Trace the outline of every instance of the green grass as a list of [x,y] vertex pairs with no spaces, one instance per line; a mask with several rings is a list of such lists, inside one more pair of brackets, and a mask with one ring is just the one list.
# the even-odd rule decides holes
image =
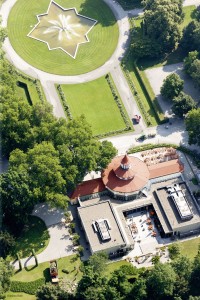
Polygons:
[[86,116],[87,121],[91,124],[94,136],[112,131],[123,129],[125,128],[125,124],[115,101],[113,98],[110,88],[105,78],[102,77],[98,79],[87,83],[75,85],[63,85],[61,86],[66,98],[67,103],[69,106],[73,117],[77,117],[83,114]]
[[[59,278],[66,278],[69,280],[74,280],[76,276],[76,281],[78,282],[81,278],[82,277],[82,273],[79,269],[81,262],[80,258],[75,259],[77,255],[71,255],[66,257],[57,260],[58,264],[58,270]],[[27,282],[32,281],[34,281],[40,278],[45,277],[46,281],[50,281],[49,268],[49,262],[46,262],[39,264],[38,267],[33,267],[28,270],[26,269],[21,270],[23,271],[17,272],[15,273],[11,280]],[[64,273],[63,274],[62,269],[67,269],[69,272],[69,274]]]
[[131,265],[130,263],[125,260],[119,260],[121,261],[114,262],[107,264],[106,269],[103,275],[106,277],[110,278],[112,273],[116,270],[120,268],[121,266],[126,265]]
[[73,75],[85,73],[91,71],[104,64],[111,56],[117,45],[119,33],[117,23],[113,14],[109,7],[101,0],[68,0],[67,2],[63,0],[57,0],[57,3],[64,7],[68,8],[75,7],[80,14],[93,18],[98,21],[94,28],[90,31],[88,35],[90,42],[80,46],[75,60],[61,50],[55,50],[49,51],[46,44],[33,39],[27,36],[31,29],[37,22],[36,14],[46,13],[49,4],[49,0],[32,1],[30,0],[18,0],[11,11],[8,20],[8,35],[12,45],[17,53],[26,61],[32,65],[44,71],[55,74],[66,75]]
[[24,230],[21,235],[16,241],[16,245],[12,252],[13,258],[17,257],[15,256],[17,252],[20,254],[20,258],[28,257],[31,253],[31,250],[34,249],[36,254],[38,254],[42,252],[47,246],[49,242],[50,237],[46,226],[44,222],[39,218],[35,216],[29,216],[29,222],[27,226]]
[[9,300],[9,299],[12,300],[10,299],[21,300],[36,300],[36,296],[35,295],[31,295],[20,292],[12,292],[10,291],[6,293],[6,298],[4,299]]
[[[153,59],[148,58],[144,58],[138,61],[138,66],[140,69],[144,69],[160,67],[166,65],[178,63],[183,61],[185,54],[183,50],[179,47],[175,50],[175,51],[165,57],[161,57]],[[185,14],[184,20],[182,24],[180,25],[181,31],[185,27],[195,18],[194,16],[194,12],[196,8],[193,4],[192,6],[189,6],[183,7],[183,11]],[[137,19],[135,19],[135,26],[138,28],[140,26],[141,18]],[[140,33],[141,35],[141,30]]]
[[[27,79],[22,78],[21,76],[17,76],[17,80],[26,84],[30,95],[31,100],[33,105],[42,101],[39,98],[39,97],[38,93],[36,89],[36,85],[32,82]],[[24,100],[28,101],[27,98],[26,94],[23,88],[18,86],[17,85],[18,96],[22,97]],[[43,99],[47,99],[46,98],[44,94],[43,90],[40,83],[40,87],[43,95]]]
[[190,258],[191,259],[195,259],[193,258],[197,255],[199,244],[200,246],[200,238],[193,238],[195,239],[191,239],[187,241],[185,241],[180,243],[181,247],[181,254]]

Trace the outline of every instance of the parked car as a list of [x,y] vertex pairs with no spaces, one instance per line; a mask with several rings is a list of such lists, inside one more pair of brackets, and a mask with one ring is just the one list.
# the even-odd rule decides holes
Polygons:
[[133,122],[137,124],[139,124],[141,117],[142,116],[136,115],[135,115],[133,119]]

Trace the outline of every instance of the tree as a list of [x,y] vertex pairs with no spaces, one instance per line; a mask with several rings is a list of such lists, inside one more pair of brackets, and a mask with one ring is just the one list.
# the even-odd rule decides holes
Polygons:
[[195,59],[191,65],[190,70],[190,75],[192,79],[193,79],[196,86],[196,87],[200,87],[200,61],[199,59]]
[[113,144],[111,142],[107,141],[103,141],[100,145],[100,153],[98,161],[97,160],[98,165],[98,169],[101,170],[105,168],[106,168],[109,163],[111,159],[112,158],[117,155],[117,149],[113,147]]
[[154,42],[157,46],[156,53],[155,51],[154,56],[158,56],[158,55],[170,52],[175,49],[181,37],[181,32],[179,26],[183,19],[182,0],[157,0],[153,1],[151,0],[147,0],[143,2],[145,6],[144,17],[144,34],[151,40],[154,45]]
[[28,220],[28,216],[32,211],[34,204],[31,191],[29,187],[29,183],[28,176],[26,172],[20,172],[9,170],[8,172],[1,175],[0,179],[1,183],[0,186],[0,190],[2,205],[2,209],[4,214],[4,218],[5,224],[7,224],[12,231],[12,232],[16,234],[20,232],[24,225]]
[[166,98],[170,100],[171,100],[175,97],[178,96],[183,89],[184,82],[180,77],[178,74],[174,73],[166,77],[161,88],[161,95]]
[[165,298],[165,297],[172,296],[173,294],[174,285],[176,280],[176,275],[173,269],[169,264],[165,264],[157,263],[152,271],[148,274],[147,279],[147,283],[148,299],[157,299],[157,300],[161,299],[161,300]]
[[187,52],[193,51],[196,50],[200,51],[200,41],[199,37],[200,27],[200,22],[196,21],[198,20],[193,20],[193,21],[189,23],[187,27],[185,28],[183,32],[183,36],[181,42],[181,47]]
[[179,257],[181,251],[180,251],[181,249],[180,244],[176,243],[172,243],[174,244],[169,245],[168,249],[169,253],[169,255],[172,260],[178,258],[178,255]]
[[127,275],[123,272],[123,269],[119,268],[113,272],[111,277],[108,283],[108,285],[112,286],[112,287],[116,288],[116,289],[119,293],[122,298],[125,295],[129,295],[129,294],[131,290],[131,284],[129,283]]
[[88,265],[92,268],[94,272],[97,272],[101,274],[106,268],[106,264],[108,260],[108,254],[104,252],[98,252],[100,253],[96,253],[91,256],[90,257],[88,261]]
[[191,274],[192,266],[190,259],[184,256],[180,256],[180,254],[171,264],[176,274],[177,278],[174,289],[174,295],[181,297],[181,299],[183,299],[187,297],[188,300],[189,286],[189,282]]
[[191,66],[196,59],[198,59],[199,53],[196,51],[191,51],[193,52],[189,52],[187,57],[185,57],[184,62],[184,68],[185,72],[189,75],[191,75],[192,72],[191,67]]
[[6,257],[9,252],[15,245],[15,238],[7,231],[1,231],[0,234],[0,251],[2,251],[2,254],[4,258]]
[[0,259],[0,295],[1,299],[4,299],[5,293],[5,292],[9,290],[10,284],[11,283],[10,279],[14,272],[13,267],[8,261],[5,261],[1,256]]
[[[64,207],[66,206],[66,202],[68,198],[65,194],[66,192],[65,185],[65,181],[62,175],[63,169],[60,164],[59,157],[59,152],[55,150],[54,146],[50,143],[46,142],[42,142],[41,144],[36,144],[33,149],[29,149],[27,153],[17,149],[12,152],[10,156],[10,169],[16,171],[20,169],[23,170],[28,170],[28,175],[29,187],[32,192],[33,200],[34,198],[35,203],[43,201],[47,201],[50,205]],[[22,159],[18,160],[20,156]]]
[[182,118],[191,110],[195,108],[196,108],[197,104],[196,103],[191,96],[186,94],[183,92],[182,92],[178,95],[180,96],[175,97],[173,100],[172,110],[174,114],[181,118]]
[[198,253],[195,258],[193,264],[190,280],[190,294],[193,296],[199,296],[199,290],[200,274],[200,247],[199,245]]
[[186,126],[186,130],[188,131],[189,139],[189,144],[195,144],[199,146],[200,146],[200,130],[199,132],[200,124],[200,108],[198,108],[190,111],[187,115],[185,122]]
[[146,287],[146,283],[145,279],[141,278],[138,278],[133,285],[133,286],[128,296],[127,295],[127,300],[133,300],[131,299],[138,300],[142,300],[146,299],[147,295]]

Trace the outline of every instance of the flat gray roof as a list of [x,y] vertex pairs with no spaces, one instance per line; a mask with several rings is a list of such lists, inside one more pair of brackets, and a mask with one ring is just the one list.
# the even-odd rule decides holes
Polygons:
[[[93,252],[101,251],[126,244],[121,229],[117,220],[110,201],[99,201],[99,202],[87,206],[83,206],[78,208],[78,212],[87,237]],[[95,221],[100,219],[107,219],[109,223],[109,227],[110,239],[105,241],[102,241],[101,237],[97,231],[96,233],[92,224]]]
[[200,215],[190,194],[185,183],[179,183],[180,186],[187,200],[189,207],[189,208],[193,215],[193,218],[192,218],[188,220],[182,220],[172,199],[170,199],[169,194],[168,195],[166,188],[165,190],[165,186],[159,188],[156,192],[159,199],[161,205],[164,211],[173,230],[173,231],[178,230],[182,227],[184,226],[188,226],[194,224],[198,224],[198,222],[200,227]]

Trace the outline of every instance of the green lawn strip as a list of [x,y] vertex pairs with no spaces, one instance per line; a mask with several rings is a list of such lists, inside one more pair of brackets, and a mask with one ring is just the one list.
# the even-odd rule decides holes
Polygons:
[[76,85],[61,85],[63,91],[68,105],[69,105],[71,113],[73,117],[77,117],[83,114],[85,115],[87,120],[91,125],[94,135],[98,135],[107,133],[113,131],[122,130],[125,128],[125,124],[115,101],[112,94],[109,86],[105,78],[103,77],[93,81]]
[[12,292],[10,291],[6,293],[6,298],[4,299],[9,300],[9,299],[22,300],[36,300],[36,296],[34,295],[30,295],[25,293],[19,292],[21,293],[17,292]]
[[191,259],[195,259],[193,258],[197,255],[199,244],[200,246],[200,238],[193,238],[195,239],[186,240],[188,241],[180,242],[180,244],[181,254],[190,258]]
[[34,249],[36,254],[38,254],[42,252],[47,246],[49,242],[50,237],[46,226],[44,222],[39,218],[35,216],[29,216],[29,220],[28,224],[23,231],[21,235],[16,241],[16,245],[14,249],[12,251],[12,258],[15,259],[16,257],[16,253],[19,253],[20,258],[24,258],[29,256],[32,252],[32,249]]
[[[82,275],[82,272],[80,271],[81,261],[76,255],[72,255],[65,257],[57,260],[58,266],[58,275],[60,279],[62,278],[66,278],[71,281],[75,279],[75,276],[77,282],[81,279]],[[19,272],[16,272],[12,278],[13,281],[18,281],[27,282],[34,281],[41,278],[45,278],[45,281],[50,281],[49,266],[49,262],[45,262],[40,264],[36,267],[25,269]],[[67,274],[61,271],[64,269],[69,271],[69,273]]]
[[129,10],[137,8],[142,8],[141,0],[117,0],[118,3],[122,6],[124,10]]
[[[42,86],[39,80],[35,80],[34,78],[29,76],[18,70],[16,70],[17,80],[18,81],[23,83],[26,84],[30,95],[31,99],[33,105],[39,102],[41,102],[46,101],[46,97],[43,90]],[[25,92],[22,87],[17,87],[20,97],[21,95],[26,101],[27,99]]]
[[80,45],[75,60],[63,51],[59,49],[50,51],[45,43],[33,39],[27,36],[31,29],[37,22],[36,14],[41,14],[46,12],[49,4],[49,0],[34,1],[18,0],[11,10],[8,20],[8,35],[11,43],[16,52],[27,62],[39,69],[53,74],[68,75],[75,75],[89,72],[103,65],[112,55],[117,45],[119,34],[118,25],[111,9],[101,0],[68,0],[67,2],[64,0],[57,0],[56,2],[63,7],[68,8],[75,7],[79,13],[90,18],[92,18],[98,21],[94,28],[89,32],[88,37],[91,42]]
[[[182,62],[184,58],[186,55],[183,50],[179,47],[177,49],[170,54],[165,57],[153,58],[144,58],[138,61],[138,66],[141,70],[143,69],[154,68],[166,65]],[[181,30],[185,27],[195,18],[194,16],[194,12],[196,8],[194,5],[189,6],[183,7],[183,11],[185,14],[184,21],[180,25]],[[142,18],[141,17],[139,18],[135,18],[134,20],[136,28],[140,28],[140,23]],[[141,34],[143,33],[140,30]]]
[[131,265],[130,263],[125,260],[119,260],[121,261],[112,262],[108,264],[107,265],[103,275],[106,277],[110,278],[112,273],[116,270],[120,268],[121,266],[126,265]]

